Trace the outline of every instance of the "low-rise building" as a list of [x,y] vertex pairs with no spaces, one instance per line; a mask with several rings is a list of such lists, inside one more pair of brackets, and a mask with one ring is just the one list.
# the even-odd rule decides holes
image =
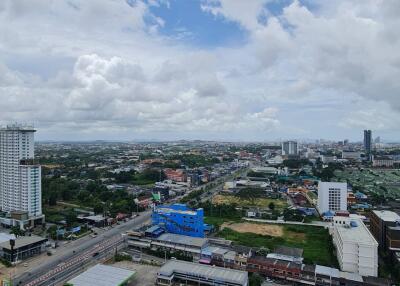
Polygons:
[[65,285],[76,286],[94,286],[92,285],[101,286],[119,286],[128,285],[134,276],[135,275],[135,271],[125,269],[113,266],[97,264],[66,283]]
[[372,162],[373,167],[381,167],[392,168],[394,165],[394,161],[393,159],[386,156],[374,156]]
[[241,271],[237,270],[194,263],[177,260],[170,260],[161,267],[157,275],[157,279],[156,284],[161,286],[168,285],[174,285],[177,283],[187,284],[205,285],[248,286],[248,273],[245,271]]
[[46,245],[47,239],[39,236],[31,235],[33,236],[22,236],[15,239],[12,239],[14,244],[12,247],[10,240],[0,243],[0,257],[8,261],[13,263],[19,261],[21,261],[30,257],[40,254],[46,250]]
[[357,273],[364,276],[371,276],[376,277],[378,274],[378,243],[360,218],[336,216],[333,219],[331,231],[332,232],[333,242],[337,251],[337,258],[342,271]]

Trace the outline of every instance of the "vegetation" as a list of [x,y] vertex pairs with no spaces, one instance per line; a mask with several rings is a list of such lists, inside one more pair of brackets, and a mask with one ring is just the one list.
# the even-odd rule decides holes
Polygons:
[[298,169],[305,165],[311,165],[310,161],[306,159],[287,159],[283,161],[283,165],[286,167],[294,169]]
[[114,256],[114,260],[115,262],[126,261],[132,261],[132,256],[128,254],[116,253]]
[[204,167],[213,165],[217,163],[221,163],[219,159],[215,157],[211,157],[199,155],[191,154],[184,154],[182,155],[174,155],[169,158],[171,160],[177,160],[181,161],[183,165],[185,165],[190,168],[199,167]]
[[151,255],[162,258],[170,259],[173,257],[179,260],[188,261],[193,261],[193,257],[189,255],[186,254],[186,252],[180,251],[168,251],[158,250],[146,249],[145,252]]
[[287,204],[286,200],[280,199],[275,199],[263,197],[257,197],[250,194],[248,195],[242,195],[242,197],[230,195],[215,195],[212,202],[216,205],[224,204],[229,205],[233,204],[237,207],[246,207],[253,206],[263,208],[268,208],[272,202],[275,210],[282,210],[286,208]]
[[261,275],[260,275],[257,273],[250,273],[249,276],[249,286],[261,286],[264,280]]
[[251,247],[262,247],[273,250],[278,246],[285,246],[302,248],[304,251],[304,259],[305,263],[313,263],[328,266],[337,266],[336,258],[333,254],[333,245],[328,230],[321,227],[307,226],[298,225],[292,226],[286,225],[282,225],[284,231],[282,236],[276,237],[251,233],[240,233],[228,228],[225,228],[216,235],[231,240],[240,245],[243,245]]

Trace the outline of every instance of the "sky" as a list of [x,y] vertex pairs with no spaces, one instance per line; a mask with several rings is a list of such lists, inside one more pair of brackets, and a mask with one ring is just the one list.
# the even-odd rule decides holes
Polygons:
[[191,139],[245,141],[267,141],[285,139],[303,139],[362,140],[362,129],[373,129],[373,135],[389,141],[400,140],[400,0],[390,0],[172,0],[2,0],[0,6],[0,125],[15,122],[34,124],[38,131],[37,140],[162,140]]

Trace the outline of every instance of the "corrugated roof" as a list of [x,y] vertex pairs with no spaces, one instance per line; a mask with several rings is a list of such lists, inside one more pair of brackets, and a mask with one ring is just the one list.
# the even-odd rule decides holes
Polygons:
[[101,286],[117,286],[132,277],[136,272],[129,270],[107,265],[98,264],[84,272],[71,280],[67,283],[76,286],[94,286],[92,285]]
[[200,248],[206,245],[208,241],[206,238],[201,238],[188,236],[175,234],[167,233],[160,235],[157,239],[154,240],[169,242],[172,243],[185,245],[190,246],[200,247]]
[[175,273],[179,273],[187,275],[192,275],[196,277],[202,277],[215,280],[224,281],[241,285],[247,285],[248,279],[248,272],[219,267],[211,266],[189,262],[177,260],[170,260],[160,268],[159,274],[165,276],[169,277]]

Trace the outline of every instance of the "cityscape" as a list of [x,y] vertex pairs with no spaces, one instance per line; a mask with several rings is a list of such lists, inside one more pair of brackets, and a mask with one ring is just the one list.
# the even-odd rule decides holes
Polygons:
[[18,1],[6,0],[0,6],[0,70],[0,270],[1,286],[180,286],[184,285],[255,286],[301,285],[330,286],[400,286],[400,150],[398,97],[400,89],[396,80],[400,74],[399,5],[398,1],[220,0],[102,0]]

